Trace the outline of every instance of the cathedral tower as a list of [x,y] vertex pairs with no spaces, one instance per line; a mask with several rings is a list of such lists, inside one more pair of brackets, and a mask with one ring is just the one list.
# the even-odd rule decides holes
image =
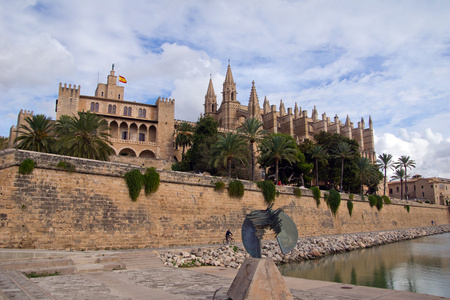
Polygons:
[[213,86],[212,80],[210,77],[210,81],[209,83],[207,92],[205,96],[204,112],[205,116],[206,116],[212,113],[216,113],[217,111],[217,101]]

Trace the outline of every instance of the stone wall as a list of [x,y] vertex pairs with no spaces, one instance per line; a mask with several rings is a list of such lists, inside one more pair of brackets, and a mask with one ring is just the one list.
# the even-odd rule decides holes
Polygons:
[[[159,170],[162,181],[157,192],[146,197],[143,191],[135,203],[131,201],[122,175],[138,166],[130,164],[104,162],[10,149],[0,152],[0,247],[51,249],[106,249],[160,247],[183,245],[196,245],[220,243],[227,228],[231,229],[236,239],[240,241],[240,228],[246,214],[253,210],[266,208],[261,191],[251,182],[244,182],[245,194],[242,199],[230,198],[226,191],[214,192],[214,183],[221,178],[194,174]],[[354,200],[353,214],[350,218],[344,199],[335,218],[322,200],[318,208],[309,190],[303,189],[301,199],[294,196],[292,187],[278,187],[280,194],[275,201],[275,208],[281,207],[297,224],[300,236],[310,236],[428,226],[432,220],[440,224],[448,224],[450,219],[448,207],[420,204],[412,205],[409,214],[402,204],[385,205],[381,211],[370,207],[367,201]],[[18,171],[20,163],[27,158],[31,158],[38,163],[30,175],[20,175]],[[55,166],[62,160],[75,164],[76,172],[69,172]]]

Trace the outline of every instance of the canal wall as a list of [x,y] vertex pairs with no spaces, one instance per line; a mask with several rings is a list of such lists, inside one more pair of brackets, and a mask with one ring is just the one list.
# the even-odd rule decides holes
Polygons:
[[[0,247],[79,250],[169,247],[173,246],[215,244],[222,240],[228,228],[234,233],[236,240],[240,241],[240,229],[245,216],[252,211],[267,208],[262,193],[255,183],[243,181],[245,192],[241,199],[229,197],[227,191],[215,191],[214,184],[223,178],[186,173],[158,170],[161,182],[158,190],[147,197],[142,190],[136,202],[131,201],[123,175],[139,166],[123,163],[105,162],[11,149],[0,152]],[[300,237],[374,231],[429,226],[432,221],[438,224],[449,224],[450,216],[447,206],[403,202],[386,205],[379,211],[357,196],[353,201],[354,207],[351,217],[347,208],[348,195],[343,195],[343,200],[335,217],[322,198],[318,207],[309,189],[302,189],[302,197],[295,196],[292,187],[279,186],[274,208],[281,208],[295,221]],[[20,163],[29,157],[37,163],[31,174],[22,175],[18,172]],[[57,167],[60,160],[73,164],[76,170],[67,170]],[[409,211],[404,207],[409,204]]]

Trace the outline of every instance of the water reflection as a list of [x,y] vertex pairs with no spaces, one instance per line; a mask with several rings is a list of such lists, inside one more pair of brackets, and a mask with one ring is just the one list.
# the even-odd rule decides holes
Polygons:
[[328,256],[316,261],[307,261],[285,265],[279,267],[281,273],[286,276],[354,284],[359,285],[429,294],[446,297],[450,297],[450,287],[448,283],[450,276],[450,233],[412,240]]

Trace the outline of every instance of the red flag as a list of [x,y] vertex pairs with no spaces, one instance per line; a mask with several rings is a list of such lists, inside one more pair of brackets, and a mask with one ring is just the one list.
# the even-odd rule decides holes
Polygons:
[[119,82],[126,83],[127,83],[127,79],[126,81],[125,77],[119,75]]

